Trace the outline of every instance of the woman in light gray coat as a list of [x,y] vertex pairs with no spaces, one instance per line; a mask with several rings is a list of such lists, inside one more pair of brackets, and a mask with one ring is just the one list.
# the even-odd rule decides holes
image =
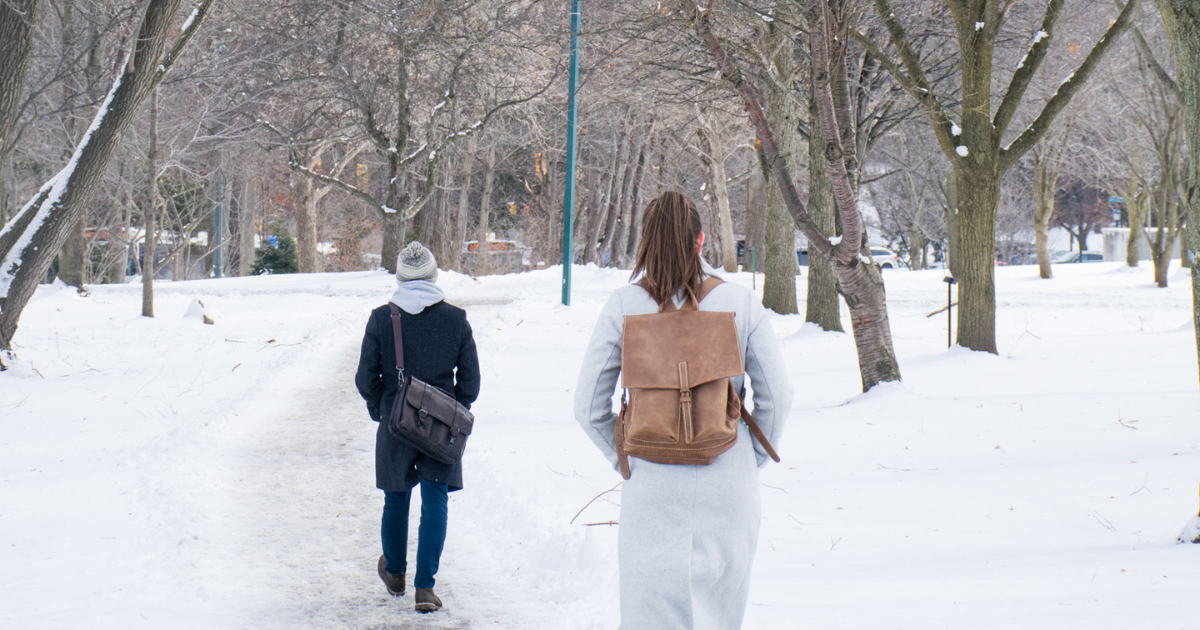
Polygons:
[[[694,628],[740,629],[748,601],[751,569],[756,548],[761,515],[758,468],[768,462],[765,450],[752,438],[745,423],[739,422],[737,443],[708,466],[667,465],[630,457],[631,478],[623,484],[619,531],[621,630],[690,630]],[[613,398],[620,370],[623,316],[655,313],[664,299],[673,299],[677,306],[698,293],[704,277],[715,274],[698,256],[705,237],[694,204],[679,192],[666,192],[648,205],[633,276],[644,273],[650,291],[634,284],[616,290],[603,308],[584,359],[576,391],[575,414],[586,433],[616,468]],[[730,283],[721,283],[699,302],[699,310],[732,312],[753,394],[753,415],[772,444],[778,446],[793,394],[780,349],[762,304],[751,291]],[[733,378],[735,390],[744,388],[743,377]]]

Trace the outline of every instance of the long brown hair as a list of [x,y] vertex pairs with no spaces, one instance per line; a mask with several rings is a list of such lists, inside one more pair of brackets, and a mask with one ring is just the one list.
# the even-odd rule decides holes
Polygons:
[[649,203],[644,216],[642,234],[638,248],[632,278],[644,272],[645,288],[656,303],[663,304],[681,289],[685,290],[688,299],[696,303],[703,279],[703,272],[697,247],[702,229],[700,216],[694,203],[680,192],[669,191],[663,193]]

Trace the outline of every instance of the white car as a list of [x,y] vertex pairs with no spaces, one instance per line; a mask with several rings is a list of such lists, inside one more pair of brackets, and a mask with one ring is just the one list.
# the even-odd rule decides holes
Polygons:
[[883,269],[891,269],[900,268],[900,262],[897,256],[891,250],[881,247],[872,246],[870,249],[872,259]]

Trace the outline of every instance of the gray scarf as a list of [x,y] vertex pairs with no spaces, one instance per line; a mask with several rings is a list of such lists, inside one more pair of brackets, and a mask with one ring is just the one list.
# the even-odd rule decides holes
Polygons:
[[445,296],[444,292],[432,282],[425,280],[411,280],[401,283],[389,301],[395,304],[404,311],[414,315],[422,312],[425,308],[444,300]]

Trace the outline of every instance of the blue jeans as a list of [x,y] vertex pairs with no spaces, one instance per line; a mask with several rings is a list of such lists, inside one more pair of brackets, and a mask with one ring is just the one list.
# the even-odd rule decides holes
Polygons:
[[[446,536],[448,513],[448,488],[446,484],[439,484],[421,480],[421,516],[418,535],[417,572],[413,583],[416,588],[433,588],[435,584],[434,576],[437,572]],[[395,575],[406,573],[407,564],[406,560],[407,548],[410,498],[411,492],[390,492],[385,492],[385,501],[382,520],[381,537],[387,572]]]

